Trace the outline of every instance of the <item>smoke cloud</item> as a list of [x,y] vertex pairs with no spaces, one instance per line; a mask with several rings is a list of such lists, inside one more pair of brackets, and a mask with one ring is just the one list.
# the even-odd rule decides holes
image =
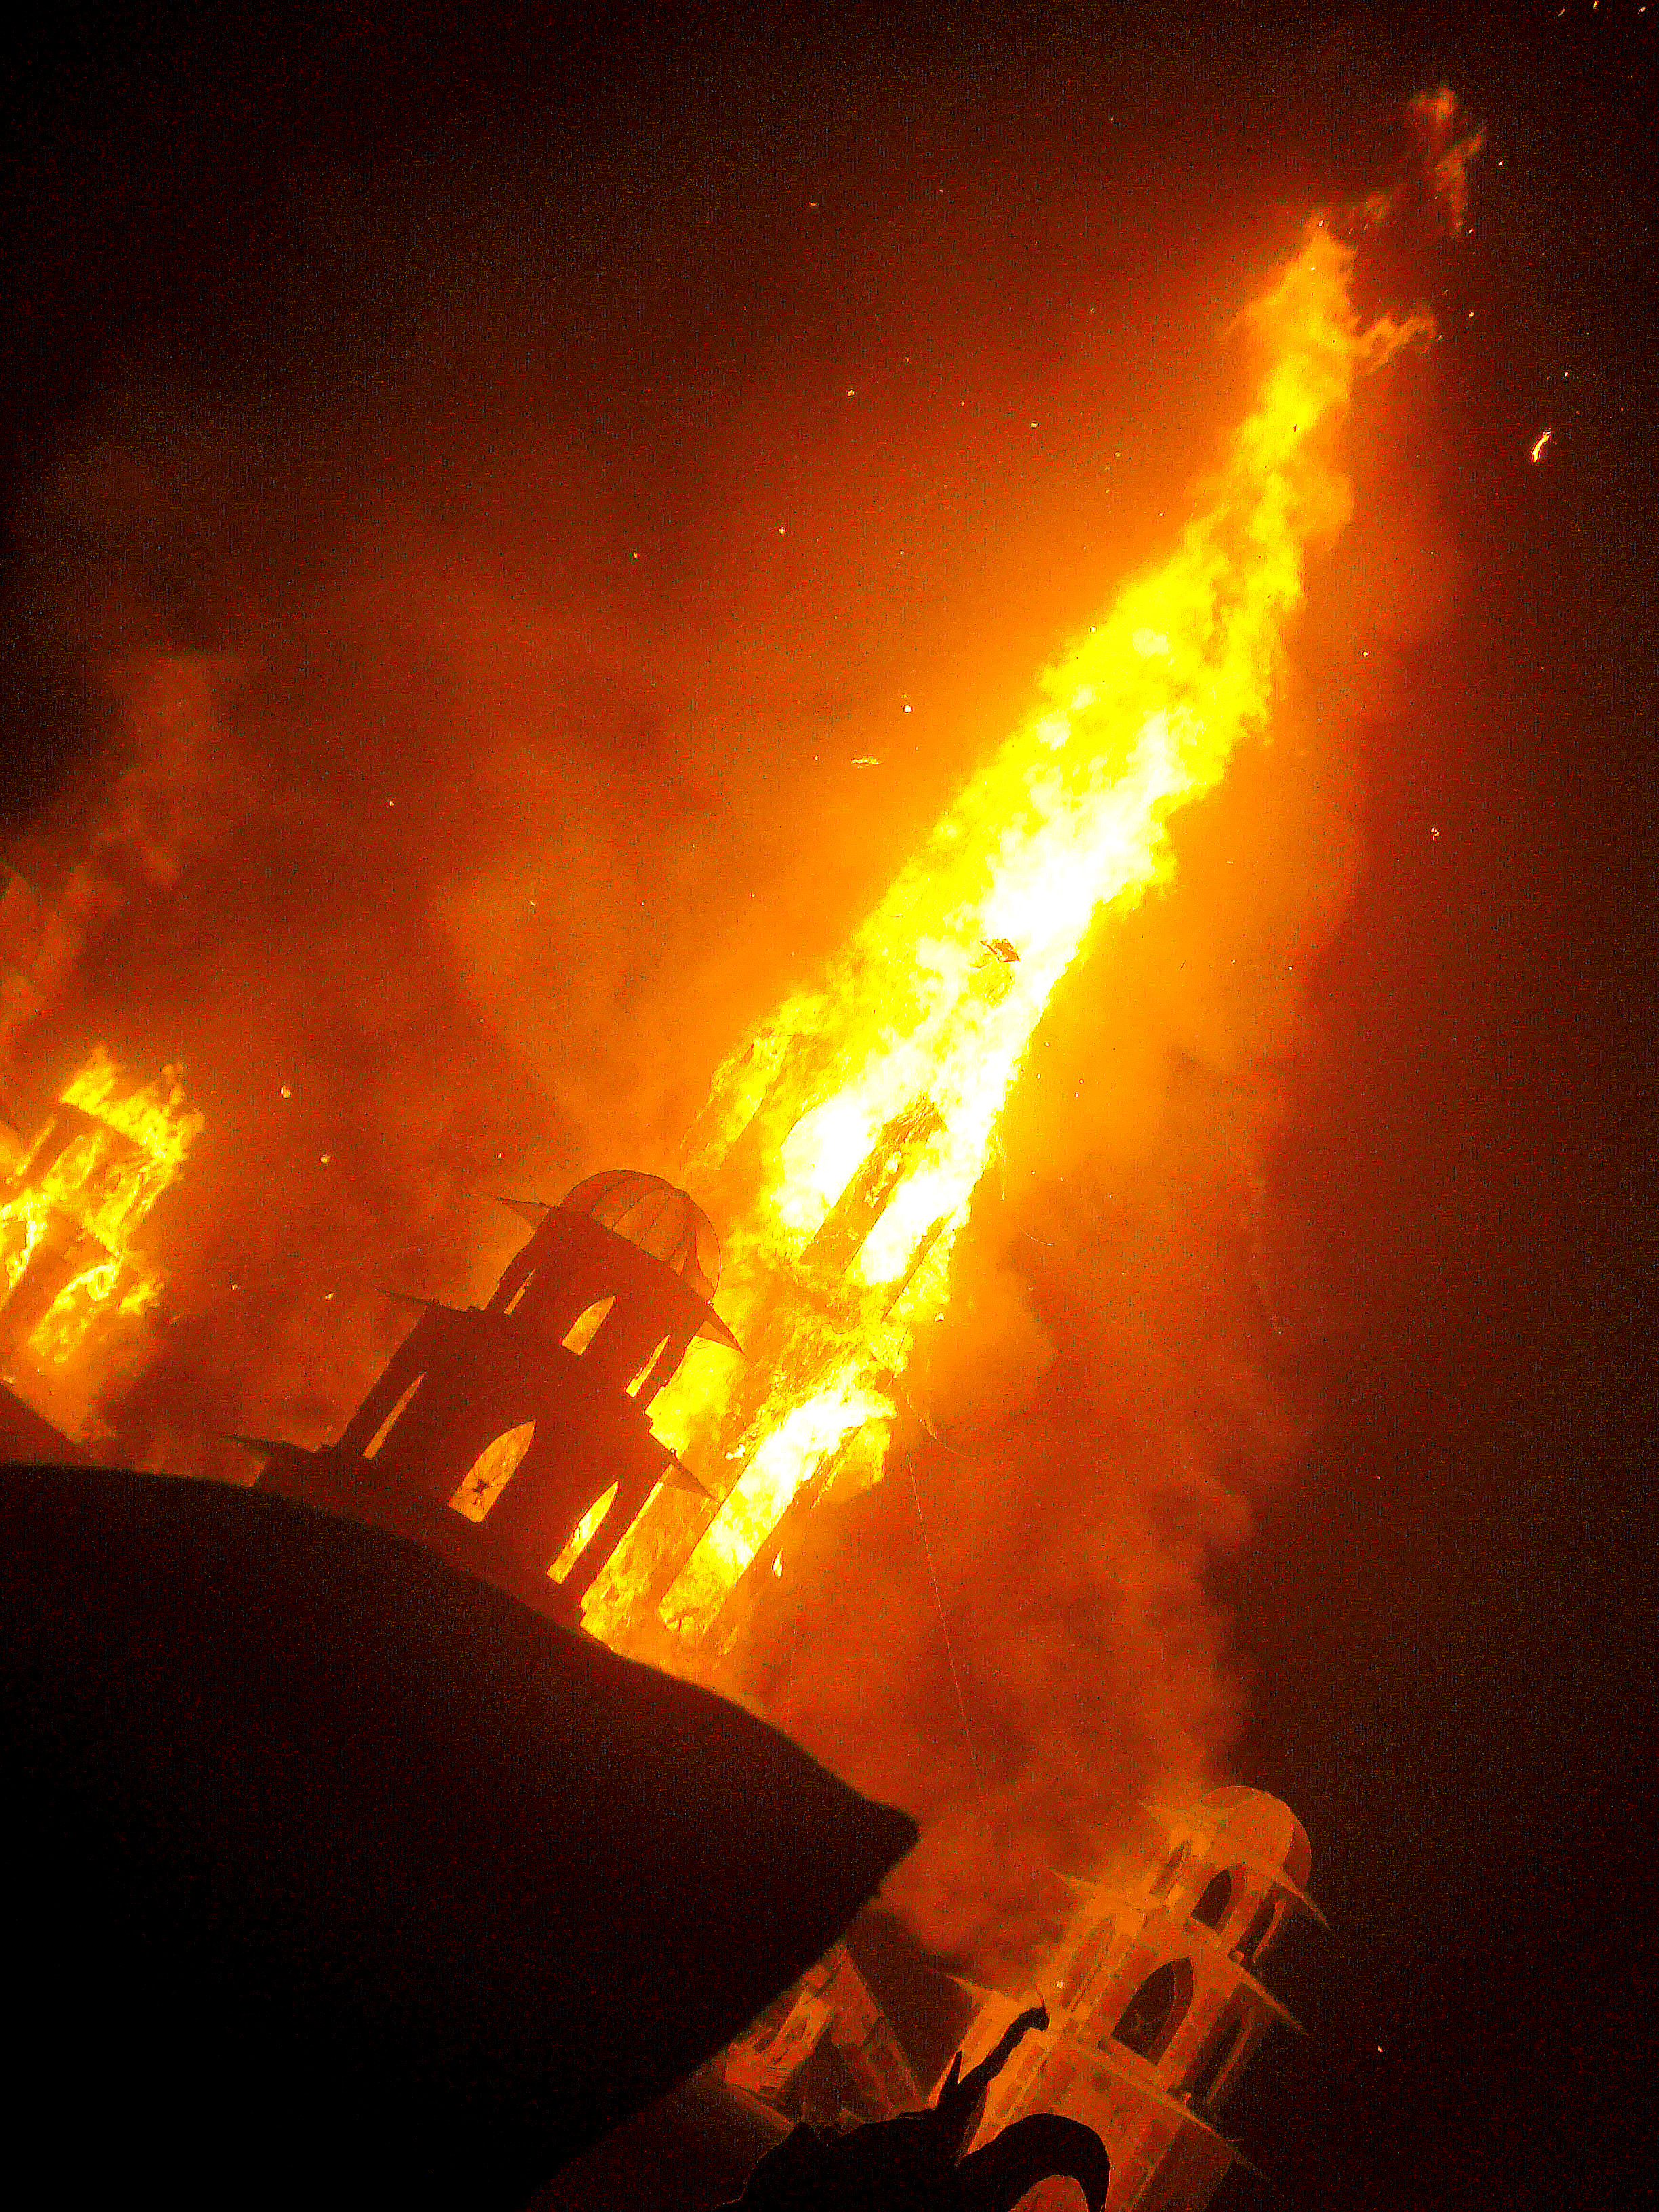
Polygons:
[[[59,611],[86,675],[87,749],[77,778],[12,854],[46,903],[40,994],[7,1040],[36,1097],[97,1036],[139,1079],[177,1060],[208,1127],[150,1228],[173,1279],[142,1376],[106,1411],[131,1457],[187,1472],[246,1473],[222,1430],[319,1441],[344,1418],[402,1329],[377,1288],[478,1299],[523,1233],[490,1194],[548,1197],[613,1163],[672,1172],[712,1073],[744,1028],[816,972],[1026,702],[1038,667],[1184,519],[1184,489],[1241,410],[1248,362],[1224,330],[1297,228],[1270,193],[1218,219],[1212,179],[1103,152],[1098,173],[964,184],[916,142],[870,179],[757,210],[676,209],[658,258],[622,281],[538,259],[534,208],[492,209],[487,248],[464,209],[431,258],[421,316],[376,334],[371,370],[336,336],[352,404],[325,408],[292,367],[243,380],[230,403],[174,388],[81,425],[58,496],[78,523]],[[1403,364],[1355,424],[1360,521],[1319,574],[1279,726],[1177,830],[1173,884],[1102,934],[1053,1003],[957,1255],[951,1304],[925,1344],[882,1486],[822,1509],[754,1628],[735,1685],[851,1781],[918,1812],[925,1840],[894,1892],[921,1940],[989,1973],[1018,1972],[1050,1922],[1047,1869],[1088,1872],[1138,1816],[1216,1778],[1243,1697],[1206,1577],[1317,1419],[1321,1300],[1273,1193],[1291,1061],[1360,858],[1356,734],[1388,708],[1389,668],[1446,574],[1423,557],[1427,476],[1391,458],[1427,372]],[[438,222],[387,197],[341,247],[339,289]],[[273,343],[301,359],[316,325],[294,306]]]

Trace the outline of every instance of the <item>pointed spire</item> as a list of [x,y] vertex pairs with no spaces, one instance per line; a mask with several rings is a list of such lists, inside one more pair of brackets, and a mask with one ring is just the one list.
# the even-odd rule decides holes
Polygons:
[[1296,2033],[1306,2038],[1308,2031],[1289,2009],[1254,1973],[1237,1961],[1230,1961],[1238,1973],[1240,1984],[1261,2004]]
[[1055,1877],[1080,1898],[1088,1900],[1104,1899],[1117,1902],[1122,1902],[1121,1893],[1107,1885],[1072,1876],[1051,1869]]
[[665,1487],[692,1492],[702,1497],[712,1504],[716,1502],[710,1492],[678,1457],[671,1454],[667,1468],[662,1479]]
[[541,1201],[514,1199],[498,1193],[490,1194],[495,1200],[512,1211],[533,1229],[538,1226],[554,1208]]
[[981,2003],[992,1997],[1005,1994],[973,1981],[963,1976],[952,1973],[948,1978],[965,1992]]

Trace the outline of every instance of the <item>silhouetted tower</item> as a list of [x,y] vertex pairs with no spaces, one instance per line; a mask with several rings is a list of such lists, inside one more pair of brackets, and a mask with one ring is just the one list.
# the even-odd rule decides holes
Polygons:
[[[1249,2163],[1220,2129],[1220,2110],[1275,2021],[1298,2025],[1260,1978],[1260,1966],[1293,1911],[1324,1920],[1305,1888],[1312,1860],[1307,1833],[1287,1806],[1264,1792],[1232,1786],[1215,1791],[1181,1814],[1153,1809],[1165,1832],[1158,1850],[1120,1884],[1071,1882],[1080,1906],[1039,1978],[1052,2017],[1048,2033],[1030,2036],[992,2089],[979,2133],[981,2141],[1026,2112],[1060,2111],[1094,2125],[1106,2142],[1113,2169],[1107,2212],[1202,2212],[1231,2163]],[[964,2067],[983,2055],[1030,1997],[988,1992],[964,2042]],[[1032,2212],[1064,2212],[1068,2203],[1059,2185],[1033,2191],[1024,2203]]]
[[483,1310],[429,1304],[334,1443],[311,1451],[269,1440],[239,1438],[266,1456],[257,1486],[413,1538],[558,1619],[578,1619],[582,1601],[659,1482],[701,1489],[651,1428],[648,1408],[700,1334],[739,1348],[710,1302],[720,1276],[720,1247],[708,1218],[684,1192],[655,1176],[623,1169],[580,1182],[556,1207],[511,1201],[534,1229]]

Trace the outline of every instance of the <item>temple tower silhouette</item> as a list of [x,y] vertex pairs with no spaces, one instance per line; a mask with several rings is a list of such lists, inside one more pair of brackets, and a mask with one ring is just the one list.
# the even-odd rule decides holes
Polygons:
[[[1202,2212],[1231,2163],[1250,2163],[1220,2129],[1221,2109],[1276,2020],[1303,2032],[1259,1972],[1292,1913],[1325,1920],[1306,1889],[1312,1856],[1305,1830],[1284,1802],[1261,1791],[1232,1786],[1214,1791],[1182,1813],[1151,1808],[1164,1831],[1158,1850],[1117,1883],[1071,1881],[1079,1908],[1038,1978],[1051,2017],[1048,2032],[1030,2036],[991,2090],[977,2139],[983,2140],[1025,2112],[1062,2112],[1096,2127],[1106,2143],[1113,2169],[1107,2212]],[[987,1992],[964,2043],[964,2067],[988,2051],[1030,1996]],[[1059,2185],[1034,2191],[1024,2202],[1028,2212],[1075,2212]]]
[[534,1231],[505,1269],[487,1305],[460,1310],[429,1301],[336,1441],[313,1450],[271,1439],[236,1438],[264,1457],[255,1486],[414,1539],[567,1624],[579,1621],[582,1601],[659,1483],[702,1490],[652,1428],[648,1410],[700,1334],[740,1349],[711,1303],[720,1274],[720,1245],[708,1218],[685,1193],[652,1174],[617,1169],[582,1181],[556,1206],[508,1200]]

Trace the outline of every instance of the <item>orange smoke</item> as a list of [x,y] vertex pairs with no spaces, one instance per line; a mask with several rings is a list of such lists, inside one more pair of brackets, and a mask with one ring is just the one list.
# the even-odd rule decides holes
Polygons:
[[[18,858],[65,924],[47,1052],[182,1056],[213,1121],[167,1210],[171,1292],[145,1373],[107,1406],[129,1456],[237,1480],[246,1466],[215,1431],[325,1438],[407,1326],[373,1285],[465,1304],[489,1285],[522,1232],[489,1194],[550,1198],[607,1161],[677,1174],[709,1208],[728,1249],[720,1297],[747,1348],[688,1372],[676,1432],[720,1513],[659,1497],[602,1601],[607,1633],[684,1668],[709,1665],[842,1773],[921,1814],[928,1831],[901,1893],[922,1931],[991,1964],[1020,1940],[1030,1868],[1088,1863],[1137,1794],[1174,1802],[1211,1775],[1239,1705],[1206,1572],[1306,1430],[1294,1229],[1274,1212],[1272,1143],[1304,973],[1352,882],[1352,723],[1379,704],[1379,606],[1421,595],[1407,556],[1424,536],[1414,374],[1358,380],[1408,330],[1360,327],[1349,254],[1316,225],[1274,275],[1294,233],[1146,146],[1143,182],[1018,173],[977,198],[926,188],[693,238],[702,261],[643,291],[622,337],[597,325],[574,368],[532,368],[461,287],[453,358],[375,387],[373,434],[303,441],[137,410],[169,436],[132,463],[70,471],[62,488],[122,623],[86,622],[93,671],[123,668],[108,805],[69,805]],[[1245,346],[1212,343],[1253,289]],[[1170,496],[1237,424],[1188,504]]]

